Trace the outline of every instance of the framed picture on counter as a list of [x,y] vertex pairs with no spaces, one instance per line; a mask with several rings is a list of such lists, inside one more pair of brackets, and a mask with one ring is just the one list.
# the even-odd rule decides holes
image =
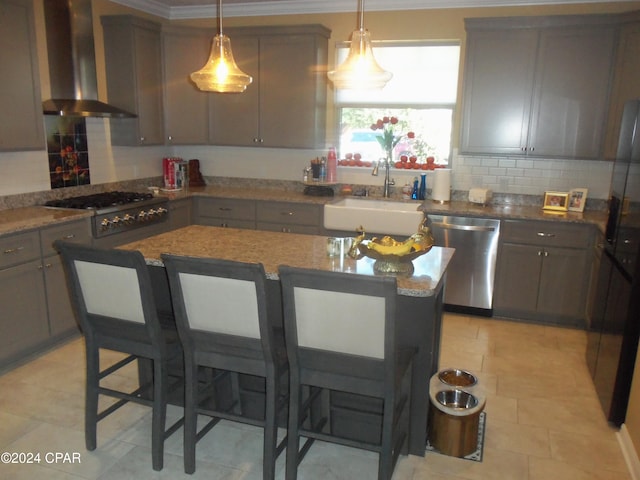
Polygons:
[[582,212],[584,211],[585,205],[587,198],[588,188],[578,188],[572,189],[569,193],[569,200],[568,209],[569,211]]
[[544,198],[543,209],[547,210],[556,211],[562,211],[566,212],[568,210],[569,200],[569,192],[545,192]]

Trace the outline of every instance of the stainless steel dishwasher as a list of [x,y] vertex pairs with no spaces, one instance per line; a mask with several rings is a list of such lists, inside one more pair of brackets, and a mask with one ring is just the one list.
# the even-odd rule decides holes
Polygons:
[[449,311],[478,314],[491,317],[496,263],[500,226],[500,220],[468,217],[435,215],[428,214],[431,229],[437,246],[455,248],[455,253],[449,265],[445,290],[445,309]]

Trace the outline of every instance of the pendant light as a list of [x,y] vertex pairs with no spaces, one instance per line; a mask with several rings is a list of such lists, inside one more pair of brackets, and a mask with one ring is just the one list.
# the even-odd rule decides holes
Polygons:
[[350,49],[346,60],[335,70],[328,72],[329,79],[333,82],[336,89],[382,89],[391,78],[393,74],[382,69],[378,64],[374,58],[371,44],[371,37],[369,31],[364,28],[364,0],[359,0],[359,29],[352,32]]
[[218,33],[213,40],[209,59],[203,68],[191,74],[190,77],[195,83],[200,90],[209,92],[232,93],[242,93],[252,81],[252,77],[246,74],[239,69],[234,60],[229,37],[223,34],[222,23],[222,0],[218,0],[218,22],[219,28]]

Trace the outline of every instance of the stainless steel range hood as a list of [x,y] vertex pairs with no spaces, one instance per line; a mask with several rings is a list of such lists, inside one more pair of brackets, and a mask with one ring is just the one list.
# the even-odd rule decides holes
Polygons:
[[43,102],[43,113],[49,115],[93,117],[124,118],[136,117],[136,115],[98,100],[97,91],[97,82],[91,0],[45,0],[44,4],[48,57],[52,99]]

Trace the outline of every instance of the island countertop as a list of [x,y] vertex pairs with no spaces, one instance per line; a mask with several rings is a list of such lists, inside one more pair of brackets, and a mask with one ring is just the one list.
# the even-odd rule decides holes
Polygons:
[[[193,225],[157,235],[124,245],[118,248],[140,251],[150,265],[162,265],[161,254],[166,253],[196,257],[215,258],[263,264],[268,279],[278,280],[278,266],[287,265],[295,267],[344,272],[367,275],[374,275],[373,266],[374,260],[366,257],[356,260],[349,257],[329,257],[326,252],[327,237],[321,236]],[[398,294],[408,296],[425,297],[434,295],[444,277],[448,264],[454,253],[454,249],[437,247],[433,247],[429,252],[413,260],[414,270],[412,275],[397,275]]]

